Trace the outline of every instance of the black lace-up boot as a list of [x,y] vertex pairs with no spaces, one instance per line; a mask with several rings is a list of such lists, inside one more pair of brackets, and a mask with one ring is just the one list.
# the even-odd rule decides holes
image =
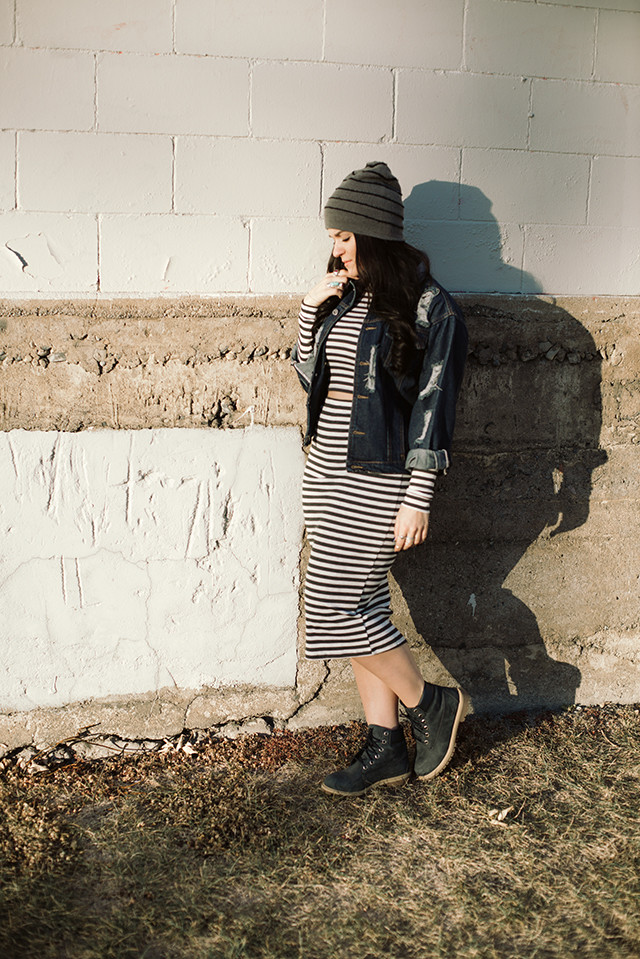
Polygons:
[[347,768],[333,773],[326,777],[321,787],[324,792],[338,795],[361,796],[372,786],[378,784],[397,784],[407,780],[410,774],[410,767],[405,738],[401,728],[390,729],[376,725],[370,725],[364,745]]
[[432,686],[433,696],[429,703],[426,690],[416,707],[403,706],[410,721],[416,744],[416,753],[414,769],[417,778],[430,779],[436,776],[447,766],[454,752],[456,737],[459,725],[464,719],[468,708],[469,696],[461,689],[438,686]]

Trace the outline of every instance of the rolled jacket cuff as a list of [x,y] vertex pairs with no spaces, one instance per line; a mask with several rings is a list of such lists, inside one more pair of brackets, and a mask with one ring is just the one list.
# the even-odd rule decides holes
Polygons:
[[435,470],[439,472],[446,471],[450,465],[450,459],[447,450],[433,450],[416,448],[409,451],[406,458],[405,463],[406,469]]

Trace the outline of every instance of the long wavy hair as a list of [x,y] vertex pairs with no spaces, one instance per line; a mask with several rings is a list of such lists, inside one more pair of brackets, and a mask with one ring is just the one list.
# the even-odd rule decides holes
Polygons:
[[[416,346],[415,333],[415,312],[422,289],[431,276],[429,259],[425,253],[403,241],[390,241],[358,234],[354,234],[356,242],[356,260],[358,279],[354,281],[359,297],[366,293],[371,294],[371,310],[386,322],[392,341],[390,365],[394,372],[401,374],[409,368],[412,354]],[[314,335],[339,301],[340,297],[331,297],[320,305],[313,327]],[[331,255],[328,264],[328,273],[344,268],[341,259]]]

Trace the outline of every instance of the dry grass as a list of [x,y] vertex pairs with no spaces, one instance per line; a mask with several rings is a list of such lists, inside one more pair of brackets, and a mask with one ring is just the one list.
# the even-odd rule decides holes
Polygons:
[[361,741],[361,725],[201,744],[192,756],[179,752],[75,764],[35,776],[7,765],[0,787],[4,815],[0,824],[0,955],[5,959],[290,959],[372,959],[376,957],[502,959],[619,959],[640,956],[639,713],[632,707],[605,707],[496,720],[472,717],[461,730],[459,751],[446,773],[431,783],[415,783],[352,800],[327,797],[316,788],[324,772],[342,763]]

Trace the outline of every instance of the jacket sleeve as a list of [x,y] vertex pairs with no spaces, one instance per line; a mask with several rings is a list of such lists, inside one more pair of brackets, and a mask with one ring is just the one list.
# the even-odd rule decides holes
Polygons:
[[454,428],[456,403],[463,375],[467,352],[468,336],[465,324],[457,305],[449,300],[449,309],[440,317],[431,322],[427,331],[427,343],[419,379],[418,395],[410,415],[408,436],[409,450],[405,464],[407,469],[415,469],[445,471],[450,465],[450,452]]

